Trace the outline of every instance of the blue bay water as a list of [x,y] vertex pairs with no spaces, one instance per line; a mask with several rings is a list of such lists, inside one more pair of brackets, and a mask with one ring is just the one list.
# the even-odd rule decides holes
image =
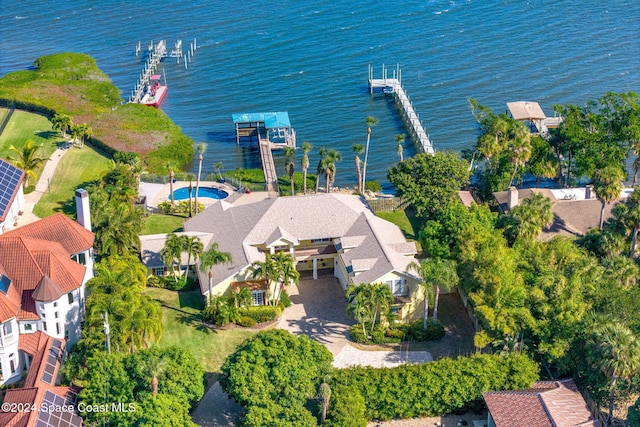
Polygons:
[[[162,109],[196,142],[207,142],[204,170],[213,173],[213,163],[223,161],[225,169],[260,166],[258,151],[249,145],[235,146],[232,112],[288,111],[300,143],[308,140],[314,147],[310,160],[314,170],[319,146],[337,148],[345,159],[338,166],[338,185],[352,185],[355,179],[351,144],[366,142],[366,116],[376,116],[380,121],[372,130],[368,177],[386,182],[386,170],[397,161],[394,135],[405,131],[391,100],[381,95],[371,97],[367,90],[367,68],[370,63],[380,78],[380,67],[400,65],[406,89],[437,150],[460,150],[474,145],[478,129],[466,100],[471,97],[501,113],[508,102],[522,100],[538,101],[549,116],[554,104],[584,103],[608,92],[640,91],[640,2],[633,0],[607,1],[496,0],[360,1],[199,1],[131,2],[114,0],[50,2],[0,0],[0,75],[26,68],[40,55],[68,51],[91,54],[127,98],[144,62],[134,55],[135,44],[165,39],[170,47],[181,38],[186,49],[195,37],[199,46],[187,70],[170,59],[163,63],[170,90]],[[405,155],[416,153],[412,141],[406,140]],[[278,156],[279,173],[284,173],[282,157]]]

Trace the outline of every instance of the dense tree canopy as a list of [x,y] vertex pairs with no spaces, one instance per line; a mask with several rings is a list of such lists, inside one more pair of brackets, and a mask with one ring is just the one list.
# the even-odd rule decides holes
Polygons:
[[457,192],[468,182],[470,174],[468,164],[455,153],[439,152],[434,155],[423,153],[418,154],[397,164],[389,170],[388,175],[389,180],[397,189],[398,193],[403,200],[414,207],[418,216],[426,220],[434,216],[449,203],[457,197]]

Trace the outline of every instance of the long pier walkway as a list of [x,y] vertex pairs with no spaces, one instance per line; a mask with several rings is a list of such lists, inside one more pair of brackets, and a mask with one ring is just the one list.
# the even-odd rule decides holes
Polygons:
[[393,78],[387,78],[387,70],[383,64],[382,71],[382,79],[373,79],[373,68],[369,65],[369,71],[368,82],[371,95],[377,90],[381,90],[384,94],[393,94],[397,103],[400,112],[408,131],[411,136],[419,145],[423,152],[434,155],[435,151],[433,145],[402,85],[401,78],[401,71],[398,66],[393,74]]
[[270,143],[269,140],[259,135],[259,146],[263,169],[266,182],[267,192],[269,193],[269,197],[277,197],[279,193],[278,181]]
[[167,55],[167,50],[165,40],[161,40],[154,45],[153,42],[149,45],[149,55],[146,63],[138,81],[137,81],[129,102],[140,103],[145,94],[145,90],[150,84],[151,78],[155,73],[156,69],[162,58]]

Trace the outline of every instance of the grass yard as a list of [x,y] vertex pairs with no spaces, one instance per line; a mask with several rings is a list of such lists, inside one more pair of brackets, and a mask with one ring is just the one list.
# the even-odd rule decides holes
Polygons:
[[382,218],[395,224],[401,229],[407,239],[418,241],[418,236],[421,226],[419,219],[412,215],[411,216],[407,215],[406,211],[397,211],[395,212],[380,212],[376,213],[377,216]]
[[34,214],[42,218],[49,216],[57,212],[63,212],[68,215],[72,215],[76,212],[73,199],[75,190],[92,181],[99,179],[109,168],[109,159],[86,144],[84,148],[73,147],[69,149],[59,163],[49,188],[49,192],[45,192],[40,200],[34,207]]
[[[33,140],[37,146],[43,145],[44,157],[48,158],[57,148],[58,144],[63,141],[60,133],[52,130],[51,123],[48,118],[42,115],[16,110],[13,114],[8,123],[0,138],[0,157],[5,158],[16,155],[8,147],[13,145],[20,149],[25,144],[27,140]],[[0,109],[0,117],[8,113],[8,109]],[[38,150],[37,155],[43,157],[42,151]]]
[[145,219],[142,235],[157,234],[164,234],[166,233],[182,231],[183,224],[185,220],[185,217],[172,215],[152,214]]
[[202,297],[199,291],[179,292],[156,288],[148,288],[147,293],[162,304],[165,330],[159,345],[163,347],[177,345],[190,349],[196,358],[200,362],[207,373],[218,373],[226,357],[235,351],[240,344],[257,332],[243,329],[217,330],[203,326],[201,311],[203,304]]

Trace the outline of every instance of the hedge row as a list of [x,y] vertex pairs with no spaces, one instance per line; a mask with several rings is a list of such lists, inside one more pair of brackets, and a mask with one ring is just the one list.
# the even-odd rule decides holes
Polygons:
[[239,310],[239,315],[242,317],[248,317],[253,319],[258,323],[268,322],[277,318],[282,313],[282,309],[278,306],[251,306],[253,307],[241,308]]
[[355,324],[350,327],[350,333],[351,337],[355,342],[363,344],[382,344],[397,343],[405,341],[431,341],[440,339],[445,336],[445,328],[440,324],[428,323],[428,327],[425,331],[422,318],[415,321],[415,322],[407,324],[398,324],[393,326],[393,328],[385,328],[377,325],[372,332],[369,325],[366,325],[366,333],[364,332],[361,324]]
[[355,367],[336,371],[332,385],[335,395],[338,390],[361,393],[366,404],[366,419],[374,419],[387,420],[395,418],[409,418],[429,416],[437,416],[477,408],[482,404],[482,392],[493,390],[511,390],[529,388],[538,378],[538,365],[525,355],[515,354],[507,356],[477,354],[470,357],[460,357],[456,359],[441,359],[435,362],[413,365],[403,365],[393,368]]

